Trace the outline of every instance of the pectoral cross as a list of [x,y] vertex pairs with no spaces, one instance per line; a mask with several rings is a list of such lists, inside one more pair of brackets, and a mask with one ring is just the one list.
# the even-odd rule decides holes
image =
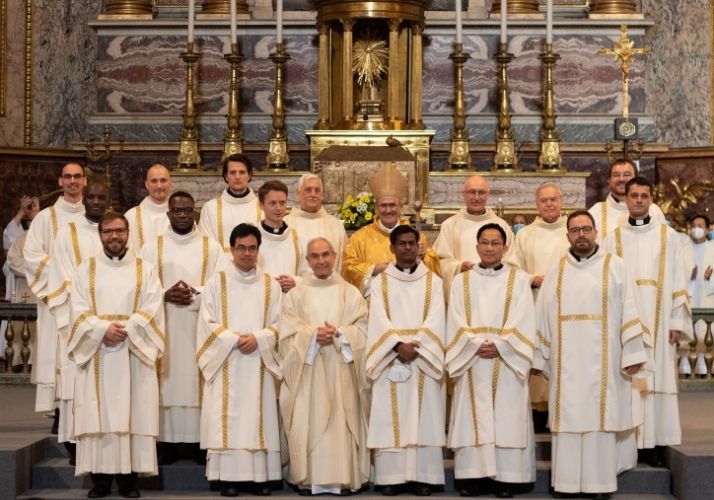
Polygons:
[[31,297],[27,291],[24,291],[26,292],[22,295],[23,301],[23,303],[27,303],[30,297]]
[[612,49],[602,48],[598,50],[598,55],[612,56],[620,62],[620,67],[622,72],[623,84],[623,117],[628,119],[629,113],[629,87],[628,76],[630,63],[638,55],[647,55],[651,53],[650,47],[644,48],[635,48],[633,40],[629,39],[627,33],[628,29],[628,25],[621,25],[620,30],[621,33],[619,41],[614,45]]

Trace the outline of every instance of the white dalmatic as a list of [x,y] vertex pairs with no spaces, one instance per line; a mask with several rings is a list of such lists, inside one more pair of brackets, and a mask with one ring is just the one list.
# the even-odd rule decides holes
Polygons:
[[[204,289],[199,318],[196,358],[204,380],[201,420],[201,447],[208,450],[207,478],[211,480],[264,482],[281,478],[280,446],[276,388],[276,381],[282,378],[276,350],[278,332],[276,328],[280,313],[283,295],[277,282],[259,268],[245,274],[232,265],[227,270],[219,272],[208,281]],[[250,354],[243,354],[237,349],[238,336],[245,333],[254,334],[258,347]]]
[[34,356],[33,368],[31,374],[31,382],[37,385],[35,411],[40,412],[51,411],[55,406],[55,393],[58,337],[54,319],[45,300],[51,291],[48,286],[49,274],[54,244],[60,230],[74,217],[85,212],[82,202],[70,203],[60,197],[53,205],[39,212],[30,225],[23,253],[25,260],[25,276],[31,289],[38,299],[37,312],[37,335],[32,338],[31,346]]
[[261,223],[259,227],[262,239],[260,244],[258,265],[267,273],[274,277],[280,275],[290,275],[298,282],[301,275],[305,272],[310,270],[307,264],[303,250],[306,244],[295,229],[288,226],[281,234],[268,232]]
[[332,245],[336,253],[335,271],[340,272],[342,267],[342,259],[347,240],[346,230],[342,221],[331,215],[322,206],[317,212],[313,213],[304,211],[299,207],[294,207],[285,218],[285,222],[292,228],[298,232],[304,245],[301,249],[303,255],[307,255],[307,244],[313,239],[320,237],[326,238]]
[[237,197],[229,194],[225,188],[221,195],[205,203],[201,210],[199,226],[202,232],[217,241],[226,253],[230,254],[230,234],[236,226],[242,223],[248,223],[259,227],[263,216],[257,196],[250,189],[244,197]]
[[433,247],[439,258],[447,299],[452,280],[461,272],[461,265],[465,260],[477,264],[481,261],[476,251],[477,235],[478,229],[485,224],[492,223],[499,224],[504,230],[506,234],[506,243],[509,247],[513,239],[513,233],[508,223],[496,215],[492,210],[487,208],[483,214],[479,215],[471,214],[464,207],[454,215],[443,222],[438,236]]
[[58,333],[59,357],[58,363],[59,374],[56,393],[60,406],[60,417],[58,435],[58,442],[74,440],[74,422],[72,405],[77,367],[68,357],[68,339],[70,331],[70,299],[71,279],[79,265],[88,258],[102,253],[102,245],[98,230],[98,224],[89,220],[82,214],[78,216],[59,231],[54,247],[48,286],[51,291],[47,297],[47,303],[54,316]]
[[[597,239],[597,244],[602,244],[605,240],[622,222],[627,220],[629,213],[626,202],[617,200],[610,192],[604,201],[596,203],[588,210],[595,220],[595,225],[598,232]],[[653,222],[661,223],[665,223],[665,216],[659,207],[654,203],[650,206],[649,215],[653,218]]]
[[162,203],[155,203],[148,195],[136,206],[128,210],[125,215],[129,223],[129,234],[130,240],[129,247],[135,254],[139,255],[142,247],[148,242],[154,241],[158,235],[163,233],[169,227],[169,221],[167,216],[168,206],[168,200]]
[[[280,404],[290,457],[288,481],[302,488],[310,488],[313,493],[330,492],[337,494],[344,488],[356,491],[369,481],[370,455],[366,445],[368,404],[368,390],[364,369],[368,306],[359,291],[336,273],[323,280],[310,274],[285,295],[279,330],[283,377],[280,393]],[[325,326],[327,322],[337,327],[339,334],[334,337],[331,345],[317,344],[317,327]]]
[[[452,402],[448,441],[448,446],[455,450],[455,475],[456,479],[487,477],[506,482],[531,482],[535,480],[535,452],[533,428],[531,424],[528,381],[536,343],[535,312],[529,277],[526,273],[510,266],[503,266],[497,270],[478,267],[458,275],[453,282],[447,322],[447,342],[446,365],[450,376],[456,380]],[[492,359],[481,358],[477,351],[486,342],[494,343],[500,356]]]
[[[128,251],[122,259],[108,257],[104,252],[88,259],[78,267],[73,277],[70,294],[71,306],[71,328],[68,340],[68,356],[78,365],[74,403],[75,429],[77,444],[77,475],[88,473],[126,474],[132,472],[153,475],[158,473],[155,444],[158,433],[158,385],[155,363],[164,352],[164,320],[161,287],[153,266]],[[114,322],[122,323],[128,334],[127,338],[115,347],[103,343],[106,330]]]
[[[442,280],[420,261],[413,273],[401,271],[391,263],[371,284],[366,367],[368,378],[372,380],[372,399],[368,435],[368,447],[374,450],[375,484],[399,484],[409,481],[443,485],[444,479],[442,448],[445,444],[445,414],[444,345],[445,311]],[[399,343],[417,341],[418,356],[412,363],[403,363],[397,359],[396,347]]]
[[676,330],[683,332],[679,342],[688,342],[692,340],[693,330],[687,283],[682,262],[681,245],[675,231],[662,223],[656,223],[653,218],[647,225],[634,226],[625,221],[606,239],[605,248],[623,258],[633,281],[638,305],[642,309],[641,319],[650,333],[649,338],[653,347],[654,363],[654,372],[641,388],[644,411],[644,424],[638,432],[638,447],[649,448],[658,445],[676,445],[681,443],[681,429],[679,421],[676,358],[677,344],[669,342],[669,331]]
[[158,363],[160,387],[160,428],[159,441],[194,443],[200,441],[200,408],[202,383],[195,357],[198,315],[203,289],[208,279],[215,273],[217,268],[224,268],[226,257],[219,245],[210,238],[194,229],[186,235],[177,234],[170,226],[153,241],[145,244],[141,251],[142,256],[155,267],[162,285],[162,294],[181,280],[196,291],[190,305],[178,305],[165,302],[166,332],[166,354]]

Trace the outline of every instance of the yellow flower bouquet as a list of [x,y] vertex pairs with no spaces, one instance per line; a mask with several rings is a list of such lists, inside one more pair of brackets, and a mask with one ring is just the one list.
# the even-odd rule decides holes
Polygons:
[[358,229],[373,222],[376,213],[375,206],[375,202],[373,194],[365,192],[361,192],[355,196],[351,195],[347,195],[343,203],[337,207],[337,215],[343,222],[346,229]]

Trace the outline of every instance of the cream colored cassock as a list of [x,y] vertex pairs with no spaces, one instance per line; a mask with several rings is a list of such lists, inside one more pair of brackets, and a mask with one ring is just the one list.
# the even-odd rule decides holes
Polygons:
[[481,261],[476,251],[477,235],[478,229],[482,226],[489,223],[495,223],[500,225],[506,233],[507,239],[506,243],[510,246],[513,239],[513,233],[508,223],[496,215],[492,210],[487,208],[483,215],[472,215],[463,207],[454,215],[443,222],[438,236],[434,244],[434,249],[438,255],[447,298],[453,278],[459,274],[462,262],[469,261],[477,264]]
[[195,229],[187,235],[176,234],[170,226],[152,242],[147,242],[141,249],[142,257],[156,268],[163,294],[181,279],[198,292],[191,305],[186,306],[164,303],[166,322],[166,355],[157,363],[160,376],[160,424],[159,441],[177,443],[196,443],[200,441],[200,398],[202,383],[195,357],[198,314],[202,293],[206,282],[215,273],[217,268],[224,268],[225,255],[217,243]]
[[[528,381],[536,344],[535,312],[529,277],[526,273],[510,266],[504,266],[498,270],[477,268],[457,275],[452,285],[450,304],[447,319],[447,342],[446,365],[450,376],[456,380],[452,402],[448,441],[448,446],[455,450],[455,475],[456,479],[488,477],[505,482],[535,482],[535,441],[530,409]],[[476,353],[485,341],[494,342],[500,357],[495,359],[483,359]]]
[[56,371],[58,360],[58,337],[54,318],[47,304],[47,296],[50,292],[48,284],[54,244],[60,230],[74,217],[85,212],[81,201],[75,204],[67,202],[61,196],[54,205],[39,212],[31,224],[24,247],[25,275],[31,289],[38,299],[37,312],[37,335],[32,338],[31,347],[34,354],[31,382],[37,385],[35,411],[44,412],[53,410],[55,406],[55,398]]
[[[366,298],[370,292],[370,286],[374,279],[372,275],[375,265],[379,263],[393,262],[395,258],[390,249],[390,236],[391,230],[387,229],[378,219],[372,223],[361,228],[351,235],[345,248],[342,272],[344,279],[359,289]],[[420,239],[420,243],[426,250],[423,261],[429,269],[440,275],[439,259],[427,240],[426,235],[422,232]],[[401,226],[409,221],[400,221]]]
[[[566,225],[567,217],[562,215],[554,223],[547,223],[539,215],[534,221],[516,234],[512,244],[504,260],[509,263],[527,272],[531,280],[537,275],[545,275],[549,270],[569,248]],[[543,411],[547,410],[548,394],[548,382],[542,375],[532,375],[530,379],[530,396],[532,405],[537,409]],[[534,297],[538,295],[538,289],[533,289]]]
[[303,255],[307,255],[307,244],[313,239],[320,237],[326,238],[332,245],[336,253],[337,258],[334,269],[338,272],[342,269],[342,259],[347,240],[346,230],[342,221],[331,215],[322,207],[315,213],[306,212],[299,207],[293,207],[289,215],[285,217],[285,222],[292,228],[296,230],[302,239],[304,245],[301,249]]
[[251,189],[241,198],[230,195],[225,188],[221,195],[205,203],[201,210],[199,227],[203,233],[208,235],[220,244],[226,253],[230,253],[230,234],[236,226],[242,223],[248,223],[259,227],[263,216],[257,197]]
[[154,202],[147,196],[136,206],[128,210],[125,215],[129,223],[130,249],[139,255],[142,247],[148,242],[154,241],[158,235],[163,233],[169,226],[169,221],[167,216],[168,206],[168,199],[165,203],[158,204]]
[[679,420],[677,372],[675,359],[677,346],[669,342],[669,330],[678,330],[682,332],[681,342],[691,342],[693,333],[691,313],[680,243],[676,232],[665,224],[652,221],[644,226],[631,226],[626,220],[605,240],[605,248],[623,258],[635,286],[634,290],[641,312],[641,320],[650,332],[649,340],[654,348],[654,374],[648,377],[641,391],[644,414],[644,422],[637,435],[639,448],[650,448],[661,445],[677,445],[681,443],[681,429]]
[[[156,361],[162,356],[164,348],[164,317],[160,284],[153,266],[128,251],[122,260],[110,259],[103,252],[81,264],[73,276],[70,294],[71,306],[71,329],[68,341],[68,356],[78,365],[74,403],[75,429],[77,442],[76,475],[87,473],[126,474],[133,472],[148,475],[158,475],[155,443],[159,428],[158,414],[159,400]],[[129,334],[119,346],[111,347],[104,345],[103,338],[108,327],[113,322],[122,323]]]
[[[278,363],[276,350],[278,335],[276,328],[281,308],[282,294],[277,282],[259,268],[250,273],[241,273],[233,264],[227,270],[219,272],[207,282],[203,295],[198,326],[196,359],[205,381],[202,403],[201,424],[201,448],[208,449],[207,480],[266,482],[281,479],[281,466],[276,384],[282,377]],[[259,346],[250,354],[242,354],[236,347],[239,333],[253,333]]]
[[274,277],[280,275],[290,275],[298,282],[303,272],[310,271],[302,250],[306,245],[296,230],[288,226],[282,234],[270,233],[263,228],[261,223],[259,229],[262,237],[259,252],[259,256],[258,265],[267,273]]
[[[610,192],[605,200],[594,204],[589,210],[595,221],[596,228],[598,232],[597,241],[600,245],[603,243],[608,235],[613,232],[620,223],[628,218],[629,212],[625,202],[616,200]],[[665,223],[665,216],[659,207],[654,203],[650,206],[649,215],[653,218],[653,222],[661,223]]]
[[[367,375],[372,381],[372,397],[367,446],[374,451],[374,483],[379,485],[400,484],[410,481],[434,484],[444,484],[442,448],[445,444],[445,410],[446,386],[444,378],[445,328],[445,309],[441,279],[420,262],[414,273],[402,272],[392,264],[371,283],[366,366]],[[401,342],[415,341],[419,341],[418,356],[412,363],[404,364],[399,361],[394,347]]]
[[74,440],[74,422],[72,406],[77,366],[68,356],[68,339],[70,331],[70,296],[71,279],[79,265],[88,258],[96,256],[103,251],[98,229],[98,223],[91,222],[84,215],[80,215],[60,230],[55,242],[48,286],[51,291],[48,295],[48,304],[54,316],[59,337],[59,374],[56,392],[59,401],[60,415],[57,441],[62,442]]
[[556,491],[567,493],[611,493],[617,489],[618,457],[617,432],[629,430],[641,423],[633,406],[631,380],[622,370],[626,367],[645,362],[648,358],[643,337],[643,327],[638,316],[634,287],[622,259],[600,248],[592,257],[580,261],[568,253],[547,274],[536,305],[539,343],[534,368],[543,370],[550,377],[549,426],[553,434],[552,483]]
[[[279,348],[282,360],[283,381],[280,392],[280,406],[290,454],[288,482],[310,490],[315,494],[327,491],[338,494],[342,488],[358,490],[369,481],[370,457],[366,444],[367,428],[368,394],[364,366],[367,320],[367,305],[359,291],[335,273],[328,279],[319,279],[312,275],[307,276],[285,296],[279,330],[280,336]],[[316,329],[326,322],[336,326],[341,335],[334,337],[333,345],[323,346],[317,344]]]

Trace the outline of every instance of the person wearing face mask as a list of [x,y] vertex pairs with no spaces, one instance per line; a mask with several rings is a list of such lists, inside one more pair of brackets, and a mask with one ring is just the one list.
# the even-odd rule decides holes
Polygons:
[[511,220],[511,227],[514,234],[515,234],[522,229],[526,227],[527,223],[527,220],[524,214],[514,214]]

